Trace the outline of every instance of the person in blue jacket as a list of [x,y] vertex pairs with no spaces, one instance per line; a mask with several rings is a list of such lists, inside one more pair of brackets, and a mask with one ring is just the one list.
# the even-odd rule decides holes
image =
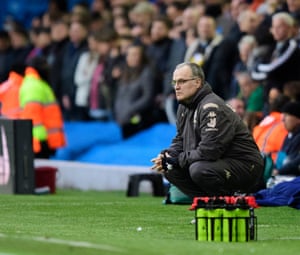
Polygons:
[[289,102],[283,107],[282,111],[284,115],[284,124],[289,133],[286,137],[284,141],[281,149],[278,155],[275,166],[276,167],[273,172],[273,175],[289,175],[300,176],[300,102]]

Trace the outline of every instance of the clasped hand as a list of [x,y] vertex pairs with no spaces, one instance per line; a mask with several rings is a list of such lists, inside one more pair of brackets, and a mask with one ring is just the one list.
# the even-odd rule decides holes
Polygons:
[[152,165],[151,169],[157,171],[159,173],[164,173],[165,169],[164,171],[162,164],[162,158],[165,156],[162,154],[157,154],[159,155],[155,158],[151,159],[152,164],[153,162],[153,167]]
[[152,170],[156,170],[159,173],[164,173],[168,171],[173,169],[173,167],[177,167],[178,165],[178,159],[170,156],[167,151],[163,153],[161,153],[155,158],[151,159],[151,162],[155,164],[151,167]]

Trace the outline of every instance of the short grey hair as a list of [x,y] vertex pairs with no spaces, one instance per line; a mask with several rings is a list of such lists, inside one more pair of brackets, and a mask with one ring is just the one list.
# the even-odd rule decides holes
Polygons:
[[240,40],[238,44],[238,48],[240,49],[242,45],[247,44],[252,46],[253,47],[257,46],[257,42],[255,37],[252,35],[244,35]]
[[181,68],[185,66],[191,67],[190,68],[192,72],[192,76],[195,77],[200,78],[203,82],[205,79],[205,75],[203,70],[200,65],[196,64],[197,63],[187,62],[183,62],[185,63],[178,64],[175,69],[176,70]]
[[285,22],[284,23],[290,27],[293,27],[295,23],[295,18],[294,20],[293,16],[286,12],[279,12],[277,13],[272,16],[272,20],[276,19],[280,19]]

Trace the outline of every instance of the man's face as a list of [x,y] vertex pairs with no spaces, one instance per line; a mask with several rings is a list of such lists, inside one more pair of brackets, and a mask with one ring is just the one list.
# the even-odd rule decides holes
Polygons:
[[63,23],[56,23],[52,25],[51,30],[51,36],[53,41],[57,42],[62,40],[68,37],[69,29],[68,25]]
[[254,12],[250,10],[245,10],[247,11],[244,11],[240,14],[238,22],[240,30],[249,34],[253,34],[256,30],[256,29],[259,24],[259,22],[258,15]]
[[71,24],[69,32],[70,40],[74,43],[79,43],[83,41],[87,36],[87,32],[86,28],[81,25],[80,23],[75,22]]
[[189,102],[202,85],[202,83],[201,79],[193,76],[191,70],[189,66],[184,66],[180,68],[175,70],[173,74],[173,84],[175,92],[176,97],[179,102]]
[[153,42],[155,42],[168,37],[169,30],[167,26],[161,21],[154,21],[151,28],[151,38]]
[[283,41],[289,39],[290,36],[292,31],[291,32],[292,27],[291,27],[282,20],[283,19],[277,18],[279,19],[274,19],[272,22],[271,32],[273,36],[276,41]]
[[298,128],[299,126],[300,128],[300,119],[295,116],[285,113],[284,112],[283,119],[284,125],[287,130],[287,131],[292,132]]
[[198,34],[201,39],[205,40],[212,39],[215,35],[215,24],[213,19],[209,17],[203,17],[199,19],[197,27]]
[[132,46],[128,48],[126,57],[126,61],[129,67],[138,67],[140,64],[142,57],[142,48],[138,46]]
[[291,12],[296,12],[300,10],[300,0],[288,0],[286,1],[288,6],[288,10]]
[[245,106],[243,101],[239,99],[233,99],[232,101],[231,99],[230,105],[238,115],[242,118],[244,117],[245,111]]

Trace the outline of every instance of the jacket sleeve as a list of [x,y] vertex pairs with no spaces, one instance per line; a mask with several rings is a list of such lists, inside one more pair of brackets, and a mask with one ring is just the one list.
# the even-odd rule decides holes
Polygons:
[[299,175],[300,173],[300,152],[295,158],[291,159],[288,163],[284,164],[283,165],[279,170],[280,175]]

